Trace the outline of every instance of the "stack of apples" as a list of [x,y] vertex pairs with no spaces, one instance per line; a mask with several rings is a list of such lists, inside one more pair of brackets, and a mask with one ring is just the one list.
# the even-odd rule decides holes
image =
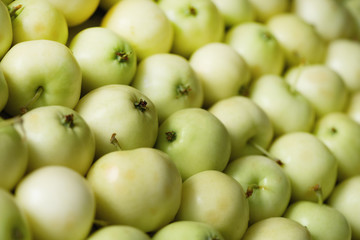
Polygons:
[[360,240],[360,0],[62,0],[0,0],[0,239],[88,240],[282,240]]

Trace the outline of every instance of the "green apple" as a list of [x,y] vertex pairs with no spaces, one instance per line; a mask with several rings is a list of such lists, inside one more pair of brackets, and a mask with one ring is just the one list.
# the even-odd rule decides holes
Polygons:
[[56,105],[39,107],[31,110],[22,115],[22,125],[17,127],[18,131],[23,133],[28,145],[29,157],[27,168],[28,173],[29,172],[44,166],[53,165],[58,165],[65,166],[74,170],[83,175],[85,175],[93,161],[95,152],[95,138],[87,122],[81,117],[79,113],[70,108]]
[[243,58],[232,47],[227,44],[219,42],[207,44],[197,49],[190,57],[189,61],[192,68],[193,68],[202,84],[204,93],[204,101],[203,105],[206,109],[219,100],[234,96],[239,94],[239,92],[249,84],[251,78],[249,67]]
[[298,222],[308,229],[310,233],[313,240],[351,240],[351,228],[349,223],[343,214],[334,208],[331,207],[326,204],[324,204],[306,201],[298,201],[293,203],[289,206],[283,216]]
[[130,86],[132,86],[140,91],[151,99],[155,105],[158,113],[159,122],[162,122],[173,113],[184,108],[198,108],[202,106],[204,96],[202,84],[187,59],[179,55],[170,53],[158,53],[144,59],[139,63],[134,77]]
[[163,10],[172,24],[174,31],[174,37],[171,52],[188,58],[195,50],[208,43],[215,42],[222,42],[225,31],[225,24],[223,16],[212,0],[184,0],[180,1],[176,0],[158,0],[157,3],[159,7]]
[[321,188],[323,199],[326,199],[332,191],[336,183],[338,167],[337,162],[335,157],[325,144],[313,134],[306,132],[291,132],[283,135],[274,140],[269,148],[269,152],[272,157],[279,160],[282,164],[282,168],[290,179],[292,192],[291,195],[291,201],[307,200],[308,201],[317,201],[317,195],[313,188]]
[[320,117],[332,112],[344,111],[348,103],[349,91],[340,75],[330,68],[323,64],[312,64],[310,65],[298,66],[289,69],[284,75],[285,81],[289,83],[290,86],[292,86],[308,100],[314,108],[317,117]]
[[288,11],[290,7],[291,0],[269,0],[265,1],[261,0],[249,0],[255,12],[255,21],[264,22],[264,23],[268,21],[271,17],[281,14]]
[[46,166],[32,172],[24,177],[20,182],[15,189],[15,198],[20,208],[24,210],[27,219],[28,219],[31,231],[34,239],[57,239],[61,240],[84,239],[89,233],[91,229],[95,214],[95,199],[94,194],[89,184],[84,177],[72,169],[62,166]]
[[221,233],[208,223],[195,221],[187,221],[175,221],[165,226],[159,230],[153,235],[152,240],[185,240],[183,239],[190,240],[225,240]]
[[152,232],[157,230],[164,226],[173,220],[180,206],[182,183],[181,175],[175,165],[167,154],[153,148],[136,148],[138,149],[128,150],[116,151],[105,154],[94,163],[87,174],[87,179],[95,193],[96,201],[96,215],[97,219],[113,224],[129,225],[140,229],[145,232]]
[[5,78],[0,64],[0,113],[3,110],[7,103],[9,96],[9,91],[7,82]]
[[265,74],[274,74],[279,75],[282,73],[285,63],[285,57],[284,52],[279,42],[270,31],[266,25],[258,22],[244,22],[246,23],[239,24],[232,27],[226,32],[224,41],[236,50],[244,59],[250,67],[252,79],[255,79]]
[[259,154],[263,153],[257,148],[267,149],[273,139],[274,133],[273,126],[267,114],[253,101],[247,97],[243,96],[235,96],[220,100],[210,107],[208,111],[213,114],[224,124],[230,135],[231,141],[231,155],[230,160],[233,160],[239,157],[247,155]]
[[176,216],[176,220],[181,221],[195,221],[207,223],[219,231],[225,240],[240,240],[248,227],[249,213],[249,205],[242,187],[234,178],[222,172],[214,170],[206,170],[195,174],[183,181],[181,204],[178,212]]
[[5,120],[0,117],[0,179],[0,188],[8,190],[13,190],[16,185],[21,179],[25,174],[28,163],[28,144],[26,139],[22,137],[20,133],[16,130],[15,125],[21,125],[21,119],[13,118]]
[[327,41],[331,41],[337,39],[346,38],[350,38],[356,36],[357,27],[355,20],[352,16],[350,12],[345,6],[343,2],[336,0],[319,0],[315,1],[311,0],[294,0],[292,2],[291,11],[293,12],[310,24],[314,26],[315,30],[319,33],[322,38]]
[[95,136],[96,148],[95,159],[107,153],[118,150],[110,143],[111,135],[115,134],[121,149],[126,150],[142,147],[153,147],[157,138],[158,130],[158,118],[157,111],[154,104],[148,97],[138,90],[128,85],[110,84],[94,89],[83,96],[76,105],[75,109],[85,120],[89,125]]
[[360,73],[360,42],[355,40],[347,39],[336,39],[338,40],[331,41],[328,46],[326,59],[325,60],[325,64],[329,67],[335,71],[341,76],[345,83],[348,89],[352,92],[360,90],[360,83],[359,79]]
[[136,72],[137,66],[137,60],[135,51],[128,41],[124,39],[110,29],[101,27],[89,27],[76,34],[70,43],[69,46],[80,66],[82,71],[82,95],[98,87],[109,84],[122,84],[129,85]]
[[112,30],[130,42],[130,43],[135,50],[139,60],[141,60],[156,53],[165,53],[169,52],[173,44],[174,30],[170,21],[162,10],[155,2],[147,0],[136,1],[128,0],[121,0],[116,3],[106,12],[101,24],[101,26]]
[[1,211],[0,218],[0,239],[9,240],[32,240],[31,230],[28,222],[26,218],[24,213],[15,200],[14,196],[9,192],[1,188],[0,189],[0,213]]
[[12,44],[13,37],[12,26],[10,15],[8,11],[7,6],[3,1],[0,1],[0,30],[1,28],[0,35],[0,60],[10,48]]
[[108,225],[110,226],[105,226],[94,232],[87,238],[85,239],[90,240],[151,240],[150,236],[148,235],[143,231],[135,227],[126,225]]
[[223,123],[216,117],[207,110],[200,108],[186,108],[175,112],[162,122],[159,127],[157,141],[154,147],[168,154],[179,170],[183,180],[184,180],[195,174],[205,170],[215,170],[222,171],[226,166],[230,158],[231,150],[231,141],[229,133]]
[[326,43],[313,27],[313,26],[305,21],[299,16],[294,13],[289,12],[285,12],[280,14],[275,15],[268,20],[266,24],[269,29],[276,38],[284,50],[286,63],[287,67],[291,67],[303,64],[318,64],[324,62],[326,50]]
[[306,227],[295,221],[284,217],[271,217],[262,220],[250,226],[244,235],[243,240],[265,240],[263,239],[272,240],[312,240],[310,233]]
[[338,180],[343,180],[356,175],[360,175],[360,125],[344,112],[334,112],[325,115],[316,122],[313,132],[330,150],[336,158],[338,165]]
[[212,1],[216,6],[219,10],[223,17],[225,22],[225,27],[227,28],[244,22],[253,21],[255,20],[255,10],[253,6],[250,2],[250,0],[212,0]]
[[360,124],[360,90],[352,93],[351,93],[349,98],[347,107],[345,110],[346,113],[355,121]]
[[7,5],[11,3],[11,2],[15,0],[0,0],[6,5]]
[[251,85],[250,84],[249,95],[250,99],[260,106],[270,119],[274,128],[274,132],[276,136],[291,132],[298,131],[310,132],[315,122],[315,110],[309,101],[292,86],[285,81],[283,76],[268,74],[253,81]]
[[353,177],[348,178],[338,183],[335,187],[332,193],[327,201],[328,205],[336,209],[345,216],[351,227],[352,235],[352,240],[360,240],[360,221],[359,217],[360,213],[360,207],[359,203],[360,195],[360,176],[358,175]]
[[68,26],[64,15],[56,7],[46,0],[15,0],[8,5],[9,10],[12,22],[13,38],[13,44],[14,44],[30,40],[36,40],[43,39],[56,41],[64,44],[67,42],[68,34]]
[[81,86],[81,68],[71,52],[65,45],[55,41],[49,40],[32,40],[19,43],[12,47],[7,53],[1,61],[1,65],[9,90],[9,98],[4,110],[11,115],[16,115],[21,113],[25,108],[25,111],[41,106],[54,105],[60,105],[72,108],[76,105],[80,98]]
[[79,25],[87,20],[92,16],[99,5],[100,0],[70,0],[66,1],[60,0],[46,0],[48,1],[56,7],[65,17],[68,26],[71,27],[78,25]]
[[224,172],[239,182],[246,193],[249,204],[250,217],[249,222],[250,225],[261,220],[271,217],[280,217],[285,211],[290,201],[291,193],[291,184],[289,178],[280,166],[270,158],[259,155],[251,155],[249,156],[241,157],[234,160],[229,163],[224,171]]

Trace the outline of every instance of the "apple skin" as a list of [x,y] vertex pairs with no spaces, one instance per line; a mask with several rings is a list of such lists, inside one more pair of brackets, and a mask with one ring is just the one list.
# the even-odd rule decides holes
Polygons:
[[56,41],[63,44],[66,44],[68,36],[68,26],[64,15],[56,7],[46,0],[14,0],[8,6],[10,12],[13,8],[17,9],[10,15],[12,16],[13,44],[31,40],[38,40],[43,39]]
[[127,150],[142,147],[153,147],[157,138],[158,130],[158,120],[157,111],[152,101],[140,91],[128,85],[110,84],[92,90],[81,98],[75,108],[75,109],[85,120],[89,125],[95,136],[96,145],[95,156],[96,159],[107,153],[118,150],[110,141],[113,134],[116,134],[116,138],[122,150]]
[[204,109],[200,108],[187,108],[178,111],[169,116],[159,127],[157,141],[154,147],[168,154],[179,170],[183,180],[188,178],[196,173],[206,170],[215,170],[222,171],[226,166],[230,158],[231,150],[231,140],[228,132],[223,123],[211,113]]
[[128,0],[121,0],[112,6],[106,13],[101,23],[101,27],[109,28],[130,42],[136,53],[139,61],[156,53],[165,53],[169,52],[173,44],[174,30],[170,21],[162,10],[155,2],[147,0],[136,1]]
[[258,22],[244,22],[246,23],[239,24],[232,27],[226,32],[224,42],[234,48],[245,60],[250,68],[252,78],[255,79],[265,74],[271,74],[280,75],[282,72],[285,65],[285,56],[282,48],[278,41],[270,31],[266,25]]
[[336,158],[338,165],[338,175],[337,179],[341,181],[350,177],[360,174],[360,140],[358,136],[360,136],[360,125],[343,112],[334,112],[324,115],[322,118],[318,119],[313,131],[314,135],[320,139],[330,150]]
[[230,162],[227,166],[224,172],[238,181],[246,192],[249,205],[250,216],[249,223],[250,225],[261,220],[271,217],[280,217],[285,211],[290,201],[291,193],[291,184],[289,179],[281,167],[274,161],[262,155],[253,155],[249,156],[241,157]]
[[360,124],[360,90],[350,94],[347,107],[345,110],[346,113],[355,121]]
[[24,177],[15,188],[15,199],[18,204],[24,211],[29,223],[32,234],[34,239],[47,239],[62,240],[83,239],[87,237],[91,229],[95,214],[95,199],[94,194],[89,184],[84,177],[72,169],[62,166],[46,166],[32,172]]
[[7,6],[3,1],[0,1],[0,30],[1,28],[0,37],[0,60],[10,48],[12,44],[13,36],[11,19],[8,11]]
[[0,113],[3,110],[7,103],[9,96],[9,91],[7,82],[5,78],[0,64]]
[[351,177],[339,182],[335,187],[329,198],[327,199],[327,203],[329,206],[334,208],[343,214],[349,223],[351,227],[352,235],[353,240],[360,240],[360,221],[359,217],[360,213],[359,198],[360,200],[360,175],[355,176]]
[[101,228],[90,235],[87,239],[88,240],[118,240],[116,239],[123,240],[151,240],[150,236],[148,235],[143,231],[137,228],[131,226],[125,225],[110,225]]
[[208,110],[208,111],[216,116],[225,126],[229,133],[231,140],[231,152],[230,161],[239,157],[256,154],[261,154],[261,152],[252,145],[255,144],[264,149],[268,148],[274,136],[274,129],[269,117],[256,103],[247,97],[243,96],[233,96],[219,101],[212,105]]
[[265,240],[263,239],[272,240],[290,240],[288,239],[297,240],[310,240],[312,239],[309,231],[303,226],[299,223],[293,220],[283,217],[271,217],[262,220],[250,226],[249,227],[241,240]]
[[170,53],[159,53],[148,57],[139,63],[134,77],[130,85],[137,89],[150,98],[155,105],[158,113],[159,123],[163,122],[168,117],[173,113],[179,110],[187,108],[198,108],[202,106],[204,95],[202,85],[196,74],[190,64],[189,61],[182,56]]
[[[20,123],[12,124],[8,125],[0,116],[0,167],[0,188],[2,188],[10,191],[13,190],[17,183],[22,179],[25,174],[28,163],[28,159],[29,153],[28,148],[28,144],[25,138],[22,137],[20,133],[16,130],[15,125],[22,124]],[[2,124],[6,124],[2,126]]]
[[31,230],[27,219],[26,218],[25,214],[19,206],[12,194],[4,189],[0,188],[0,209],[1,213],[0,218],[0,239],[5,239],[3,240],[11,239],[32,240]]
[[110,224],[130,225],[146,232],[153,232],[164,226],[174,219],[176,213],[180,205],[182,184],[181,176],[175,165],[167,154],[153,148],[138,148],[130,150],[115,151],[104,155],[95,162],[90,169],[87,175],[87,179],[95,192],[96,202],[96,215],[97,219],[102,220]]
[[214,3],[210,0],[184,0],[180,1],[176,0],[159,0],[157,3],[159,7],[163,10],[172,24],[174,31],[174,35],[171,52],[182,56],[188,58],[195,50],[208,43],[215,42],[222,42],[225,31],[225,24],[224,19],[221,13]]
[[153,235],[152,240],[170,240],[168,239],[177,240],[185,240],[183,239],[192,240],[201,240],[205,239],[214,240],[225,240],[221,233],[217,230],[211,225],[204,222],[192,221],[175,221],[170,223],[159,230]]
[[306,201],[298,201],[293,203],[289,206],[283,216],[298,222],[307,228],[309,231],[313,240],[336,240],[340,239],[345,240],[351,240],[351,228],[349,223],[346,219],[344,215],[334,208],[330,207],[329,205]]
[[241,239],[241,238],[248,227],[249,215],[249,205],[242,187],[234,178],[222,172],[215,170],[206,170],[195,174],[194,174],[183,182],[181,204],[175,219],[178,221],[197,221],[209,224],[219,231],[225,239],[230,240]]
[[95,137],[89,126],[79,113],[68,107],[52,105],[40,107],[31,110],[22,115],[22,125],[17,127],[18,131],[23,134],[28,146],[28,156],[27,173],[44,166],[53,165],[59,165],[68,167],[76,171],[81,175],[85,175],[93,161],[95,153]]
[[76,105],[80,98],[81,86],[81,78],[82,76],[80,67],[70,50],[65,45],[55,41],[49,40],[32,40],[19,43],[15,45],[9,50],[1,61],[1,66],[6,80],[8,84],[9,92],[9,98],[4,110],[9,114],[13,116],[17,115],[21,113],[21,108],[25,107],[31,100],[39,88],[44,89],[39,98],[30,106],[27,106],[28,110],[41,106],[54,105],[60,105],[72,108]]
[[335,157],[325,144],[313,134],[306,132],[293,132],[282,135],[273,141],[268,151],[272,157],[279,160],[283,163],[282,168],[290,179],[292,191],[291,197],[291,201],[307,200],[316,202],[318,199],[314,189],[317,185],[321,187],[323,199],[326,199],[332,191],[336,183],[338,167],[337,162]]
[[69,47],[80,66],[82,71],[82,95],[98,87],[109,84],[122,84],[129,85],[136,72],[137,66],[137,59],[136,54],[130,43],[111,30],[106,28],[98,27],[89,27],[77,33],[71,41]]

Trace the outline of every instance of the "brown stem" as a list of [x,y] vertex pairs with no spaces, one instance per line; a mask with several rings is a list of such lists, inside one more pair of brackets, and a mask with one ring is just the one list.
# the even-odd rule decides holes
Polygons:
[[148,108],[147,107],[147,102],[145,100],[141,99],[140,98],[139,102],[135,102],[134,104],[135,108],[141,111],[141,112],[145,112]]
[[111,135],[110,142],[110,143],[114,145],[118,151],[122,150],[118,141],[116,137],[116,133],[114,133]]
[[21,113],[22,114],[26,113],[33,104],[39,99],[42,94],[44,90],[42,86],[38,87],[35,93],[35,94],[30,100],[27,104],[20,109]]
[[249,144],[255,148],[259,151],[264,155],[270,159],[276,162],[278,165],[283,166],[284,164],[281,160],[273,156],[266,150],[262,147],[256,143],[252,141],[249,141]]

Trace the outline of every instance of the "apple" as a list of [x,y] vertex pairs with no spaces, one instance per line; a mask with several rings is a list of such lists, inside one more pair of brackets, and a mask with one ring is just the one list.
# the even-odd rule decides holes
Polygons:
[[170,21],[162,10],[155,2],[147,0],[136,1],[128,0],[121,0],[116,3],[106,12],[100,26],[111,29],[112,30],[130,42],[136,53],[139,61],[156,53],[165,53],[169,52],[173,44],[174,30]]
[[144,59],[139,63],[134,77],[130,85],[137,89],[150,98],[155,105],[158,113],[159,123],[163,122],[168,117],[173,113],[181,109],[188,108],[198,108],[202,106],[204,96],[202,84],[187,59],[179,55],[170,53],[158,53]]
[[220,171],[214,170],[204,170],[193,175],[183,182],[181,204],[178,212],[176,216],[176,221],[194,221],[207,223],[216,229],[227,240],[241,239],[243,235],[248,227],[249,213],[249,205],[242,187],[234,178]]
[[283,216],[298,222],[308,229],[310,233],[313,240],[351,240],[351,228],[349,223],[346,219],[344,215],[334,208],[331,207],[326,204],[312,202],[306,201],[298,201],[293,203],[289,206]]
[[17,118],[13,118],[5,120],[0,117],[0,167],[0,188],[8,190],[13,190],[16,185],[22,178],[25,174],[28,163],[28,144],[26,139],[22,137],[20,133],[14,127],[22,124],[21,119]]
[[80,98],[81,86],[81,70],[78,63],[69,49],[65,45],[55,41],[49,40],[32,40],[19,43],[12,47],[6,54],[0,63],[9,89],[9,98],[4,110],[9,114],[14,116],[19,114],[23,111],[29,110],[40,106],[55,105],[60,105],[72,108],[76,105]]
[[249,90],[249,98],[255,102],[268,116],[273,124],[275,137],[287,133],[299,131],[310,132],[315,122],[315,110],[309,101],[301,94],[297,91],[294,86],[290,85],[285,81],[283,76],[271,74],[267,74],[251,82]]
[[222,15],[224,19],[225,27],[227,28],[244,22],[255,21],[255,10],[253,6],[250,2],[250,0],[212,0],[212,1],[216,6]]
[[195,174],[205,170],[214,170],[223,171],[229,161],[231,152],[231,138],[224,124],[216,117],[207,110],[200,108],[186,108],[175,112],[162,122],[159,127],[155,148],[167,153],[180,171],[183,180],[184,180]]
[[360,197],[360,175],[355,176],[351,177],[339,182],[335,187],[333,191],[327,201],[327,203],[329,206],[334,208],[344,215],[351,227],[352,237],[353,240],[360,240],[360,221],[359,217],[360,213],[359,201]]
[[91,234],[88,238],[85,239],[90,240],[115,240],[119,239],[124,240],[151,240],[150,236],[148,235],[143,231],[135,227],[130,226],[126,225],[110,225],[101,228],[98,230],[92,233]]
[[294,0],[292,2],[291,11],[293,12],[310,24],[314,26],[315,30],[319,33],[322,38],[327,41],[331,41],[337,39],[346,38],[350,38],[356,36],[356,23],[349,10],[347,9],[342,1],[334,0],[319,0],[315,1],[311,0]]
[[255,21],[262,22],[266,22],[272,17],[289,11],[291,0],[269,0],[265,1],[259,0],[249,0],[250,4],[252,5],[255,12]]
[[321,140],[311,133],[305,132],[291,132],[283,135],[275,139],[272,143],[268,151],[271,156],[281,162],[282,168],[290,179],[292,192],[291,197],[291,202],[302,200],[312,201],[317,202],[317,195],[313,188],[320,188],[324,200],[328,197],[336,184],[338,167],[337,162],[335,157],[329,149]]
[[227,174],[239,182],[246,193],[249,204],[249,224],[251,225],[261,220],[272,217],[279,217],[283,215],[290,201],[291,193],[291,184],[288,177],[279,164],[267,157],[260,155],[251,155],[249,156],[241,157],[234,160],[229,163],[224,171]]
[[317,118],[332,112],[344,111],[348,103],[349,91],[339,74],[330,68],[323,64],[312,64],[308,65],[294,67],[285,72],[284,76],[285,80],[307,99],[311,104],[315,110]]
[[1,28],[0,37],[0,60],[10,48],[12,44],[13,36],[11,19],[7,7],[3,1],[0,1],[0,30]]
[[96,146],[95,155],[96,159],[105,154],[117,150],[110,142],[112,134],[115,134],[121,149],[126,150],[142,147],[153,147],[157,138],[158,130],[158,118],[157,111],[154,104],[148,97],[138,90],[128,85],[110,84],[95,89],[82,96],[75,108],[75,109],[89,125],[95,137]]
[[345,110],[346,113],[355,121],[360,124],[360,90],[355,92],[354,92],[351,94],[350,94],[347,107]]
[[164,226],[173,220],[180,205],[182,184],[181,176],[175,165],[167,154],[153,148],[137,148],[132,150],[124,150],[111,152],[104,155],[95,162],[91,167],[87,175],[87,179],[95,193],[96,201],[96,218],[113,225],[117,224],[133,226],[145,232],[152,232],[157,230]]
[[259,149],[267,149],[274,137],[274,129],[269,117],[256,103],[247,97],[243,96],[234,96],[219,101],[212,105],[208,110],[209,112],[213,114],[224,124],[230,135],[231,141],[231,153],[230,160],[233,160],[239,157],[248,155],[259,154],[263,153]]
[[9,91],[7,82],[5,78],[0,64],[0,112],[2,111],[7,103],[9,96]]
[[80,66],[82,71],[82,95],[98,87],[109,84],[122,84],[129,85],[136,72],[137,66],[137,59],[135,51],[128,41],[124,39],[110,29],[101,27],[88,27],[76,34],[69,44],[69,47]]
[[180,1],[176,0],[158,0],[157,3],[159,7],[163,10],[172,24],[174,31],[173,43],[172,45],[171,52],[182,56],[188,58],[195,50],[208,43],[215,42],[221,42],[225,33],[225,21],[220,11],[212,0],[184,0]]
[[345,83],[348,89],[352,92],[360,90],[360,84],[359,80],[360,70],[360,42],[355,40],[347,39],[336,39],[338,40],[331,41],[328,46],[325,62],[326,65],[335,71],[341,76]]
[[95,214],[95,199],[94,194],[89,184],[84,177],[72,169],[62,166],[46,166],[36,170],[25,176],[15,188],[15,198],[20,208],[24,210],[27,219],[28,219],[31,231],[34,239],[57,239],[61,240],[72,239],[84,239],[89,233],[91,229]]
[[356,175],[360,175],[360,140],[358,136],[360,136],[360,124],[356,122],[344,112],[333,112],[323,116],[323,117],[317,120],[313,132],[330,150],[336,158],[338,165],[338,180],[340,181]]
[[24,213],[15,200],[14,195],[4,189],[0,188],[0,213],[1,211],[0,220],[0,239],[5,239],[3,240],[11,239],[32,240],[31,230],[28,222],[26,218]]
[[252,78],[256,79],[265,74],[274,74],[279,75],[282,73],[285,63],[285,57],[284,52],[279,42],[270,31],[266,25],[262,23],[252,21],[254,22],[247,22],[233,26],[226,32],[224,42],[234,48],[245,60],[250,68]]
[[249,67],[243,58],[232,47],[227,44],[219,42],[207,44],[197,49],[190,57],[189,61],[191,66],[197,75],[202,84],[204,93],[204,100],[203,107],[208,108],[216,102],[222,99],[237,95],[249,84],[251,78]]
[[241,240],[265,240],[263,239],[272,240],[286,240],[290,239],[295,240],[312,240],[310,233],[306,227],[295,221],[284,217],[271,217],[262,220],[250,226],[249,227]]
[[70,108],[57,105],[39,107],[31,110],[22,115],[22,125],[16,128],[23,134],[28,146],[29,155],[28,159],[27,172],[33,171],[44,166],[53,165],[59,165],[68,167],[76,171],[81,175],[85,175],[93,161],[95,152],[95,138],[87,122],[81,117],[79,113]]
[[100,0],[70,0],[66,1],[58,0],[46,0],[48,1],[56,7],[65,17],[68,26],[71,27],[79,25],[89,19],[95,11],[99,5]]
[[305,64],[319,64],[324,62],[326,51],[326,43],[314,28],[313,26],[305,21],[299,16],[294,13],[288,12],[274,15],[266,22],[267,27],[276,38],[283,49],[285,55],[285,59],[287,67],[292,67]]
[[13,44],[14,44],[30,40],[38,40],[43,39],[56,41],[63,44],[67,43],[68,33],[68,26],[64,15],[56,7],[46,0],[16,0],[10,3],[8,7],[12,21],[13,39]]
[[6,5],[7,5],[13,1],[15,0],[0,0]]
[[153,235],[152,240],[170,240],[168,239],[177,240],[185,240],[183,239],[192,240],[201,240],[205,239],[214,240],[225,240],[221,233],[208,223],[195,221],[187,221],[175,221],[168,224],[159,230]]

